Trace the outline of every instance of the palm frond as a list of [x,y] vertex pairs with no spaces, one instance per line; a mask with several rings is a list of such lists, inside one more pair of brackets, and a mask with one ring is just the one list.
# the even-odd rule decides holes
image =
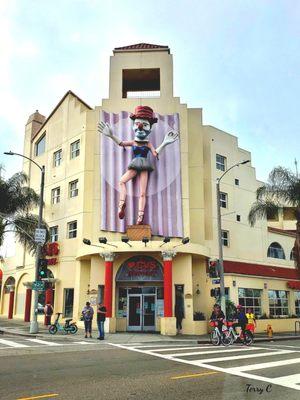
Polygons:
[[249,224],[253,227],[257,221],[257,220],[261,219],[265,219],[270,215],[274,215],[278,212],[280,208],[279,205],[269,200],[264,200],[260,199],[262,200],[257,200],[252,206],[249,212],[248,218]]

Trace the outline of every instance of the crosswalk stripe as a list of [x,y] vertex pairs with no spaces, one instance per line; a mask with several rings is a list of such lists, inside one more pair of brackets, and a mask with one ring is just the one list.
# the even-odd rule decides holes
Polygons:
[[51,346],[60,346],[63,344],[52,342],[48,342],[43,340],[37,339],[25,339],[28,341],[44,345]]
[[[194,350],[201,349],[206,349],[210,347],[206,346],[199,346],[185,347],[181,347],[161,348],[157,348],[156,345],[154,349],[149,349],[153,352],[157,352],[172,351],[178,351],[183,350],[196,349]],[[141,347],[135,346],[135,348],[139,348]],[[151,347],[149,346],[144,346],[147,347]]]
[[[167,354],[170,356],[180,356],[180,357],[184,356],[199,355],[214,354],[218,354],[236,352],[241,352],[254,351],[257,349],[248,347],[246,348],[242,348],[238,349],[234,348],[230,348],[222,351],[218,350],[206,351],[199,351],[201,352],[194,351],[196,352],[179,353]],[[274,350],[270,349],[270,353],[271,352],[277,351],[273,349]],[[238,356],[232,356],[235,358]],[[249,356],[244,356],[247,357]]]
[[0,339],[0,344],[4,344],[10,347],[18,348],[22,348],[29,347],[28,345],[23,344],[8,340],[4,339]]
[[[228,369],[229,372],[234,371],[241,371],[239,372],[245,371],[249,371],[267,368],[278,367],[287,365],[300,363],[300,358],[296,358],[294,359],[282,360],[278,361],[256,364],[252,364],[245,366],[229,368]],[[278,354],[284,354],[283,351],[281,352],[276,353]],[[289,351],[287,350],[287,352],[291,352]],[[290,351],[293,353],[295,352]]]
[[277,378],[273,378],[275,383],[281,384],[282,383],[291,385],[300,384],[300,374],[295,374],[291,375],[283,376]]

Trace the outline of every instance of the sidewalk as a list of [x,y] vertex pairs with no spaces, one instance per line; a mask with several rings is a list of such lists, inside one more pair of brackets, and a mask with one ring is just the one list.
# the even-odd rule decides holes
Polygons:
[[[119,332],[112,334],[106,334],[105,337],[107,341],[118,344],[119,343],[136,343],[159,342],[163,341],[170,342],[177,341],[190,342],[209,343],[209,335],[188,335],[166,336],[161,335],[158,333],[143,333]],[[62,340],[78,338],[84,338],[84,330],[79,327],[77,335],[67,335],[59,332],[55,335],[50,335],[47,327],[40,323],[39,326],[39,334],[29,334],[29,328],[30,324],[21,320],[9,320],[6,318],[0,317],[0,334],[23,336],[49,339],[53,338]],[[280,333],[275,333],[272,339],[268,338],[265,333],[259,333],[255,334],[255,342],[263,342],[285,340],[291,340],[300,339],[300,334],[296,335],[292,332],[282,332]],[[95,322],[92,334],[95,339],[98,335]]]

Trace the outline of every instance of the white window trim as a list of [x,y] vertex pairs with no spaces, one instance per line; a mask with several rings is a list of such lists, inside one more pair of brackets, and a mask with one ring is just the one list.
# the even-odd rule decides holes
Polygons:
[[[73,198],[78,196],[79,191],[78,184],[78,179],[75,180],[70,182],[69,183],[69,198]],[[76,185],[75,186],[75,188],[72,188],[72,184]]]
[[[51,190],[51,203],[52,205],[60,203],[60,191],[60,187],[56,187]],[[59,192],[59,194],[54,195],[58,190]]]
[[[54,226],[53,226],[49,228],[50,238],[50,242],[57,242],[58,240],[58,225]],[[51,230],[56,228],[56,233],[53,235],[52,235]],[[53,239],[52,236],[57,237],[54,239],[56,240],[51,240]]]
[[[221,230],[222,238],[222,245],[225,247],[229,247],[230,245],[230,235],[228,230],[223,229]],[[223,233],[226,232],[227,234],[227,238],[225,238],[227,239],[223,238]],[[225,243],[224,245],[224,240],[227,240],[227,246]]]
[[[77,220],[72,221],[68,222],[68,230],[67,237],[68,239],[72,239],[77,237],[77,228],[78,228],[77,224]],[[74,229],[70,229],[71,224],[73,224],[76,223],[76,228]],[[76,232],[76,236],[72,237],[70,237],[70,233],[72,232]]]
[[[219,198],[220,203],[220,207],[223,208],[227,209],[228,207],[228,194],[224,192],[220,192],[220,200]],[[222,199],[222,195],[225,196],[225,199]],[[222,204],[225,204],[225,206],[224,208]]]
[[[222,155],[217,153],[216,156],[216,169],[224,172],[226,171],[227,157],[226,157]],[[223,162],[217,160],[217,158],[218,156],[223,158]],[[220,168],[217,167],[220,166]]]
[[[57,166],[61,165],[62,159],[62,149],[60,149],[56,151],[53,154],[53,167],[59,167]],[[59,156],[59,158],[56,158],[57,153]]]
[[[70,144],[70,158],[73,159],[79,156],[80,154],[80,139],[77,140]],[[75,149],[73,149],[73,145],[74,146],[76,145]],[[79,152],[78,153],[78,154],[75,153]]]

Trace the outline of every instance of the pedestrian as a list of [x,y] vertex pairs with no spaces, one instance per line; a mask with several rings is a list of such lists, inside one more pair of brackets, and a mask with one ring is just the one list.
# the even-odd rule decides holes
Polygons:
[[51,325],[51,318],[53,314],[54,309],[53,308],[52,304],[49,302],[47,302],[44,308],[45,320],[45,325]]
[[177,333],[182,333],[182,321],[184,317],[184,308],[183,297],[181,292],[177,292],[176,294],[175,305],[175,309],[176,325]]
[[101,301],[98,305],[97,312],[97,322],[99,334],[98,340],[104,340],[104,324],[106,317],[106,308],[102,302]]
[[236,312],[233,318],[235,320],[237,320],[237,323],[234,323],[232,326],[236,334],[237,334],[236,327],[241,327],[241,332],[243,337],[244,336],[244,332],[246,328],[248,321],[247,317],[243,308],[243,306],[239,305],[237,305],[236,308]]
[[83,308],[82,313],[84,322],[85,330],[85,338],[88,338],[88,334],[91,339],[92,337],[92,333],[91,335],[92,329],[92,323],[94,312],[93,308],[91,307],[90,302],[86,302],[86,306]]
[[250,308],[248,308],[247,311],[246,316],[248,320],[249,330],[254,334],[255,329],[257,324],[256,323],[256,319],[255,314],[254,314],[252,309]]

